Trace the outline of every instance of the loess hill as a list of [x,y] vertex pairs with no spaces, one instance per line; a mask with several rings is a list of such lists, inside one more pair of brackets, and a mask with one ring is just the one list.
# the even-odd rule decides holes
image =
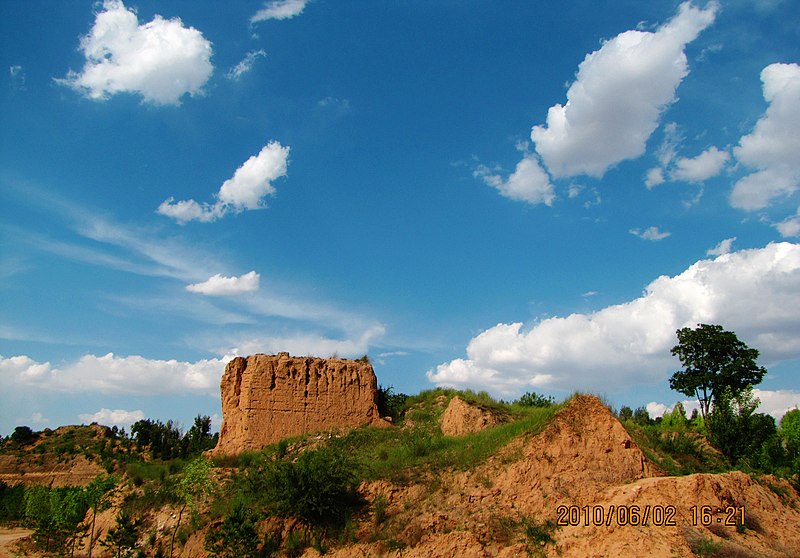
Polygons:
[[[699,434],[662,432],[659,439],[681,436],[685,444],[671,453],[630,421],[621,422],[596,396],[576,395],[559,405],[523,406],[496,402],[484,394],[439,389],[392,400],[393,427],[378,418],[379,391],[368,362],[262,356],[233,361],[221,382],[226,426],[212,455],[214,492],[197,499],[197,516],[177,526],[181,503],[174,491],[181,482],[183,461],[153,459],[143,447],[130,454],[131,446],[109,439],[102,427],[64,427],[47,437],[51,446],[71,429],[91,429],[104,448],[97,456],[90,451],[62,458],[59,467],[75,468],[74,482],[86,484],[81,467],[95,467],[87,476],[110,468],[121,478],[109,509],[99,514],[96,522],[102,534],[114,527],[118,512],[124,508],[143,520],[137,545],[144,556],[166,555],[171,537],[177,533],[174,555],[189,558],[216,556],[330,556],[342,558],[385,557],[458,557],[710,556],[769,557],[800,556],[800,495],[792,482],[767,475],[728,470],[725,461]],[[290,515],[277,489],[286,478],[302,479],[301,463],[310,463],[316,479],[334,471],[358,493],[341,492],[348,505],[341,524]],[[6,482],[39,483],[55,459],[35,445],[12,450],[6,445],[0,455]],[[212,549],[209,543],[236,523],[238,536],[254,540],[253,552]],[[332,417],[357,417],[320,423],[327,404]],[[291,432],[277,429],[299,424],[305,425]],[[108,456],[128,450],[124,460]],[[326,454],[328,461],[306,458]],[[85,542],[75,555],[85,555]],[[303,510],[296,501],[288,509]],[[347,405],[359,410],[348,416]],[[326,388],[337,396],[326,399]]]

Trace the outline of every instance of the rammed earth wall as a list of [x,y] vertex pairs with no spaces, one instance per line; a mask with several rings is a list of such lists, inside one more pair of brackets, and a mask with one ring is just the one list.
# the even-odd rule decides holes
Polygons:
[[288,437],[310,432],[325,431],[382,423],[377,410],[377,380],[371,365],[367,362],[334,358],[290,357],[287,352],[276,355],[257,354],[246,358],[238,357],[229,362],[221,381],[223,421],[215,454],[235,454],[247,450],[255,450]]

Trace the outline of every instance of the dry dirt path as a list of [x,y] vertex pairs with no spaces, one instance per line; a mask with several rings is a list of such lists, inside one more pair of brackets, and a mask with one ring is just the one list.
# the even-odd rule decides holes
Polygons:
[[16,555],[11,552],[8,548],[13,542],[21,538],[31,535],[33,531],[26,529],[14,529],[0,528],[0,558],[12,558]]

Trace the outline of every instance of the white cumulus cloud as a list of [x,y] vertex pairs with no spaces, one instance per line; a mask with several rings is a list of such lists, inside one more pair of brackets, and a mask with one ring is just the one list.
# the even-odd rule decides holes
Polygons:
[[633,30],[627,31],[604,43],[600,49],[587,55],[579,67],[575,82],[568,88],[566,105],[556,104],[549,109],[545,126],[534,126],[531,134],[536,150],[553,176],[562,177],[583,174],[600,177],[612,166],[621,161],[638,157],[644,152],[647,140],[656,128],[662,111],[675,100],[676,89],[688,72],[688,63],[683,49],[714,21],[718,5],[712,1],[706,9],[700,9],[685,1],[680,7],[676,16],[655,32]]
[[299,15],[303,12],[308,0],[274,0],[265,4],[264,7],[251,17],[251,23],[256,23],[262,21],[273,19],[281,20],[285,19],[289,19]]
[[66,77],[57,81],[84,93],[91,99],[104,100],[115,94],[124,92],[139,94],[147,102],[160,105],[178,104],[183,94],[198,95],[213,72],[211,43],[194,27],[185,27],[179,18],[165,19],[158,15],[148,23],[140,24],[136,12],[125,7],[121,0],[105,0],[102,11],[97,14],[94,25],[89,34],[81,38],[80,48],[87,60],[80,74],[71,70]]
[[652,226],[643,230],[636,228],[629,230],[629,233],[642,239],[652,241],[657,241],[662,240],[670,236],[672,233],[660,231],[658,227]]
[[513,200],[522,201],[535,205],[543,203],[546,205],[551,206],[555,198],[555,192],[547,174],[540,165],[535,155],[527,154],[517,165],[515,171],[504,180],[500,175],[492,173],[491,169],[483,165],[478,166],[473,173],[473,177],[480,178],[488,185],[497,189],[501,195]]
[[741,164],[757,170],[737,181],[730,195],[731,206],[751,211],[765,208],[776,198],[793,194],[800,186],[800,122],[800,65],[775,63],[768,66],[761,72],[764,98],[769,104],[765,114],[759,119],[751,133],[742,137],[734,150],[735,157]]
[[111,426],[128,427],[134,423],[145,418],[144,412],[140,410],[131,411],[120,409],[113,410],[106,408],[101,408],[98,412],[92,413],[79,414],[78,417],[83,423],[96,423],[107,426]]
[[0,373],[6,386],[16,384],[67,392],[79,391],[91,391],[110,394],[147,395],[180,394],[203,394],[215,397],[219,395],[219,382],[227,362],[232,356],[188,362],[149,359],[139,356],[117,357],[112,352],[103,356],[85,355],[76,361],[61,368],[56,368],[47,363],[39,363],[26,356],[0,357]]
[[569,390],[606,390],[618,387],[665,381],[679,365],[669,352],[677,342],[675,330],[704,323],[720,324],[734,332],[747,344],[760,350],[762,364],[800,358],[800,315],[795,311],[800,305],[800,244],[774,243],[760,249],[744,250],[697,262],[676,277],[662,276],[650,283],[641,297],[591,313],[545,319],[526,329],[522,323],[498,324],[472,339],[467,346],[467,357],[442,364],[427,373],[429,380],[437,384],[488,390],[495,393],[514,394],[533,386]]
[[256,271],[251,271],[240,276],[225,277],[220,274],[216,274],[204,282],[192,284],[186,286],[187,291],[193,292],[210,296],[229,296],[255,292],[259,290],[260,276]]
[[232,211],[236,213],[267,207],[264,198],[275,194],[276,190],[272,182],[287,175],[289,147],[285,147],[275,140],[268,144],[256,155],[252,156],[237,169],[232,177],[224,182],[216,195],[217,199],[213,204],[199,203],[192,199],[175,202],[173,198],[169,198],[160,204],[157,210],[158,213],[174,219],[181,224],[191,221],[209,222],[217,220]]
[[730,154],[726,151],[722,151],[717,148],[712,146],[696,157],[692,158],[681,157],[676,160],[674,169],[671,171],[670,176],[672,180],[676,180],[697,183],[702,182],[719,174],[730,159]]

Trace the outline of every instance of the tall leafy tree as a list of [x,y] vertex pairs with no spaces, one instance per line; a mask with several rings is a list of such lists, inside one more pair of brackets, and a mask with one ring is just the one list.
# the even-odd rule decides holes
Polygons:
[[173,530],[170,545],[170,558],[173,556],[174,542],[177,532],[180,526],[183,514],[187,506],[194,517],[198,512],[198,507],[203,498],[211,494],[215,487],[212,475],[212,464],[202,456],[198,456],[185,466],[182,477],[178,484],[176,491],[182,503],[177,522]]
[[766,369],[757,365],[759,351],[749,347],[737,338],[735,333],[726,331],[719,325],[702,324],[694,329],[688,327],[677,330],[678,343],[670,352],[679,358],[684,368],[674,373],[669,381],[671,389],[698,399],[702,415],[705,421],[713,405],[717,404],[726,388],[730,390],[730,397],[734,398],[749,387],[760,383],[766,373]]
[[95,540],[95,525],[97,513],[109,508],[111,504],[111,499],[112,489],[117,485],[117,479],[112,476],[99,475],[85,488],[86,497],[88,505],[92,511],[92,517],[88,553],[88,557],[91,558]]

